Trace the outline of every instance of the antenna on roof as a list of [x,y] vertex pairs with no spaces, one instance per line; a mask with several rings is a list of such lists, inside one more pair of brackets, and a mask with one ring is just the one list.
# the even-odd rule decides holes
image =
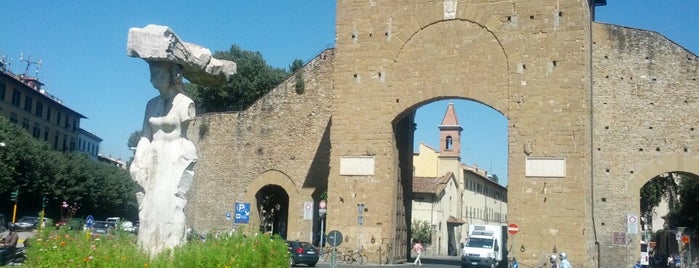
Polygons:
[[25,76],[28,75],[28,70],[32,64],[36,64],[37,65],[35,71],[35,77],[38,77],[39,71],[40,66],[41,68],[42,60],[40,59],[37,61],[33,61],[30,55],[28,59],[24,59],[23,54],[24,53],[20,53],[20,61],[26,63],[25,72],[23,73]]

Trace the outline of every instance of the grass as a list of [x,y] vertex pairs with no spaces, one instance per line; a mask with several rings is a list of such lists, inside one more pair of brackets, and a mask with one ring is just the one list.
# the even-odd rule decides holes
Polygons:
[[26,266],[31,267],[116,267],[122,268],[141,267],[165,268],[176,267],[218,267],[227,268],[288,267],[288,251],[285,241],[277,236],[259,235],[248,237],[239,232],[229,235],[209,236],[204,240],[195,239],[179,247],[167,250],[159,255],[150,257],[138,248],[135,235],[124,232],[117,232],[104,236],[92,236],[86,232],[63,230],[45,230],[39,232],[31,240],[28,248]]

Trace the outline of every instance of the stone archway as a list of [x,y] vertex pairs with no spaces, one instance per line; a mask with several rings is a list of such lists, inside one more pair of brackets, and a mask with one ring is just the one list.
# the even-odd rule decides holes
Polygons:
[[289,196],[283,188],[277,185],[266,185],[255,194],[256,206],[260,220],[259,229],[260,232],[276,235],[286,238],[287,234],[289,211]]

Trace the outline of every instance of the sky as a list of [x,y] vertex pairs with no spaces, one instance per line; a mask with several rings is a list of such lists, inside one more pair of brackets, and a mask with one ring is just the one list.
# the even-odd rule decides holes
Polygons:
[[[146,101],[158,94],[149,81],[148,67],[143,60],[126,56],[126,48],[128,29],[134,27],[142,28],[149,24],[167,25],[185,41],[201,45],[213,51],[226,51],[235,43],[245,50],[259,51],[270,65],[285,69],[296,59],[308,61],[327,48],[334,47],[335,37],[335,0],[217,1],[213,0],[193,1],[180,0],[162,1],[143,1],[131,0],[109,1],[79,0],[56,1],[34,0],[3,0],[0,6],[3,11],[0,17],[0,54],[12,59],[12,72],[23,73],[27,65],[19,60],[20,53],[32,61],[41,60],[38,77],[48,91],[62,100],[65,105],[87,117],[81,121],[81,127],[102,138],[100,154],[126,160],[132,155],[126,144],[131,133],[141,128]],[[699,0],[608,0],[607,5],[596,8],[596,21],[656,31],[696,54],[699,50],[699,20],[695,13],[699,8]],[[478,131],[466,130],[462,133],[462,162],[478,166],[498,175],[502,184],[507,184],[507,121],[501,114],[480,104],[462,100],[454,100],[457,116],[461,124],[478,125]],[[442,119],[449,100],[429,104],[418,109],[416,117],[415,149],[420,141],[439,149],[438,126]],[[35,63],[28,71],[34,75]]]

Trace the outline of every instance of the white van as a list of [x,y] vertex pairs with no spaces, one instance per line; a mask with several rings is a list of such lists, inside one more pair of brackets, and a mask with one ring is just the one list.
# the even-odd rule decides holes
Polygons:
[[648,267],[650,263],[649,248],[649,246],[647,242],[643,241],[641,241],[640,258],[640,263],[642,267]]

